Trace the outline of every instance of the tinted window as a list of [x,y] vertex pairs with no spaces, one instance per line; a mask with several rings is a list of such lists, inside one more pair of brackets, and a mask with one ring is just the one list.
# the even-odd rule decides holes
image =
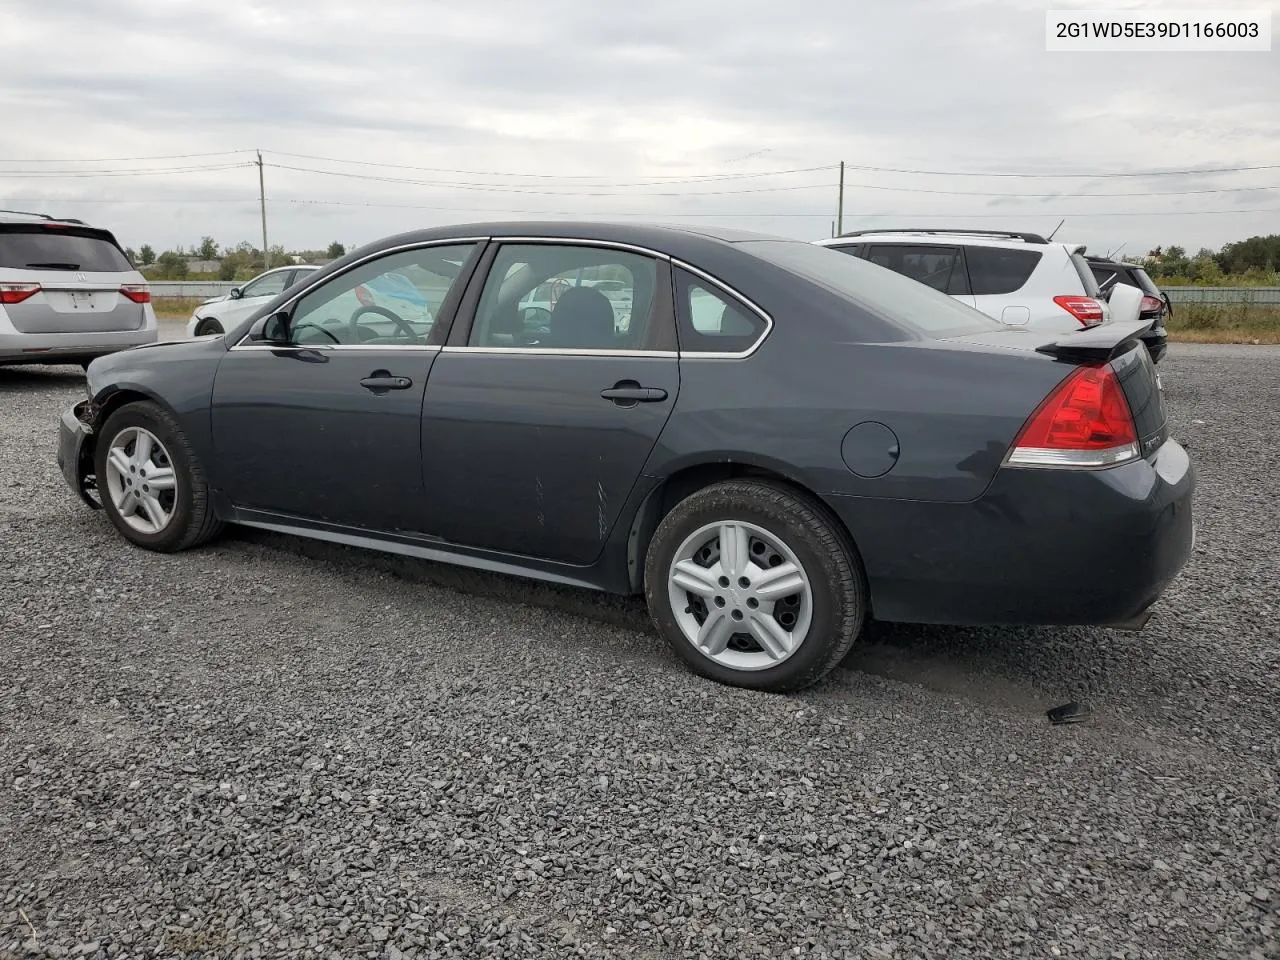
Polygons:
[[386,255],[334,277],[299,299],[289,324],[293,343],[312,345],[427,345],[443,300],[448,295],[474,249],[473,243],[422,248]]
[[1131,267],[1130,272],[1140,288],[1149,295],[1158,298],[1162,298],[1161,292],[1143,268]]
[[942,292],[952,294],[967,293],[967,286],[963,279],[964,267],[957,247],[935,245],[871,244],[866,258],[874,264],[888,268]]
[[1097,297],[1100,292],[1098,283],[1094,276],[1090,265],[1085,257],[1079,251],[1069,255],[1083,286],[1085,294],[1092,297]]
[[971,287],[973,295],[991,295],[1012,293],[1024,285],[1042,258],[1042,253],[1034,250],[1010,249],[980,246],[967,246],[966,253]]
[[134,270],[123,253],[113,242],[89,231],[63,228],[53,229],[21,226],[0,229],[0,268],[73,270],[87,272],[121,272]]
[[468,342],[471,346],[608,350],[659,349],[661,332],[655,320],[658,269],[654,259],[626,251],[582,245],[506,244],[497,253],[483,290]]
[[273,297],[284,291],[286,282],[290,275],[290,271],[280,271],[275,273],[264,275],[246,284],[242,289],[242,298],[267,296]]
[[852,302],[903,329],[934,337],[953,336],[1007,328],[1003,324],[956,300],[925,285],[864,261],[821,246],[795,241],[748,241],[736,245],[743,251],[775,264]]
[[764,319],[734,298],[729,296],[716,287],[680,270],[677,276],[677,314],[680,349],[689,352],[739,353],[750,349],[767,329]]

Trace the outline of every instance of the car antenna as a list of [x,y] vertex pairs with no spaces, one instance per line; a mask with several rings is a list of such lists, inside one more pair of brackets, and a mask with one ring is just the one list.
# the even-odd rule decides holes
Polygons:
[[1114,252],[1108,254],[1107,259],[1114,260],[1124,248],[1127,244],[1127,240],[1120,245],[1120,246],[1116,248]]
[[1060,228],[1065,222],[1065,218],[1063,218],[1046,239],[1051,241],[1053,237]]

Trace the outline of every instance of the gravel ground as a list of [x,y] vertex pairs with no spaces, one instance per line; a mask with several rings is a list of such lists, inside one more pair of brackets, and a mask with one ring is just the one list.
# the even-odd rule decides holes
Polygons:
[[[0,370],[0,628],[0,957],[775,957],[934,958],[947,957],[1280,958],[1280,639],[1280,560],[1280,350],[1174,347],[1162,368],[1175,425],[1201,470],[1196,555],[1145,631],[876,628],[822,687],[789,699],[723,688],[690,676],[651,632],[639,605],[267,535],[237,533],[202,551],[169,558],[131,549],[65,489],[53,465],[56,414],[83,391],[77,370]],[[1053,727],[1043,711],[1075,697],[1094,708],[1087,723]]]

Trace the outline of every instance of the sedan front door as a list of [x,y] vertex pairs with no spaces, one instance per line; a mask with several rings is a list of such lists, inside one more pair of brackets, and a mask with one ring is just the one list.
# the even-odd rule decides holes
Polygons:
[[219,490],[240,510],[254,511],[261,522],[272,516],[375,531],[417,533],[423,530],[420,416],[426,382],[457,301],[475,262],[479,244],[454,242],[397,250],[357,264],[311,290],[287,308],[286,334],[278,343],[262,340],[263,320],[256,323],[247,338],[231,348],[217,371],[212,400],[212,424]]
[[501,244],[487,259],[491,264],[473,310],[460,315],[428,381],[423,420],[424,479],[430,532],[461,545],[580,566],[597,560],[677,400],[679,375],[668,263],[658,258],[606,245],[522,241]]

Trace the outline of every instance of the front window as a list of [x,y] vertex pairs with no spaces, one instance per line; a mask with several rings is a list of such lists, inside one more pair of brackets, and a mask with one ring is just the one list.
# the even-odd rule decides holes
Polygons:
[[298,302],[290,321],[291,342],[301,345],[428,345],[440,306],[453,287],[475,247],[472,243],[413,249],[384,256],[336,276],[305,295]]
[[241,293],[242,298],[261,297],[274,297],[284,291],[290,271],[280,271],[275,273],[265,274],[251,281],[242,288]]
[[758,256],[855,304],[902,329],[933,338],[949,337],[1005,329],[1004,325],[955,299],[916,281],[858,258],[824,247],[799,241],[767,240],[742,242],[739,246],[743,251]]

